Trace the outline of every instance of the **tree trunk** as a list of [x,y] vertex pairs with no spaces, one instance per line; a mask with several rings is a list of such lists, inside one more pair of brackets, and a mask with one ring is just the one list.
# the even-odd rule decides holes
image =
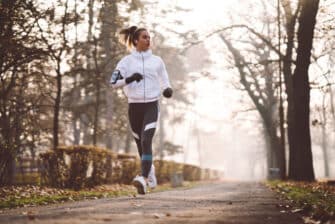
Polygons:
[[132,138],[132,134],[128,126],[128,130],[126,134],[125,147],[125,153],[130,153],[130,147]]
[[55,149],[58,147],[59,143],[59,120],[60,104],[61,100],[62,84],[62,75],[60,71],[60,61],[57,61],[57,74],[56,79],[57,85],[57,89],[54,107],[54,111],[53,128],[53,148]]
[[94,50],[94,54],[95,72],[95,85],[96,97],[94,110],[94,114],[93,133],[93,145],[96,145],[97,143],[98,128],[99,122],[99,113],[101,101],[101,96],[100,98],[101,92],[101,80],[98,62],[98,53],[97,49],[98,47],[97,42],[98,42],[95,38],[94,40],[95,46]]
[[[276,125],[272,122],[274,122],[274,118],[269,119],[265,119],[262,115],[265,131],[266,137],[268,140],[268,145],[269,145],[267,162],[268,166],[268,178],[270,175],[270,168],[279,168],[279,173],[280,177],[284,176],[282,172],[284,170],[281,166],[283,163],[281,160],[281,153],[280,148],[281,150],[280,143],[280,138],[276,135],[277,130]],[[284,160],[284,164],[285,164],[285,160]]]
[[321,127],[322,129],[322,146],[324,165],[324,171],[325,177],[329,177],[329,170],[328,155],[327,138],[326,126],[327,122],[326,107],[325,102],[326,94],[325,92],[323,96],[322,113]]
[[56,73],[56,83],[57,87],[54,108],[53,130],[53,148],[55,149],[58,147],[59,143],[59,121],[60,107],[61,101],[62,85],[62,81],[61,64],[63,53],[64,50],[67,45],[66,32],[67,19],[68,1],[66,1],[65,4],[64,10],[64,14],[62,20],[62,29],[61,33],[63,38],[62,48],[60,48],[57,54],[57,56],[54,56],[54,61],[55,59],[57,64]]
[[[285,20],[285,29],[287,38],[286,45],[286,49],[285,54],[283,60],[283,69],[285,88],[286,93],[287,97],[287,111],[286,115],[287,123],[287,135],[288,139],[289,151],[294,147],[294,128],[295,124],[294,115],[293,87],[292,74],[292,60],[293,62],[292,56],[294,44],[295,31],[296,21],[297,15],[299,11],[298,7],[294,13],[292,11],[291,4],[289,0],[280,0],[284,10]],[[292,158],[293,157],[289,156],[289,164],[292,164]]]
[[[80,130],[78,124],[79,121],[80,123],[80,116],[77,111],[77,108],[74,108],[74,110],[72,110],[72,117],[73,137],[73,144],[75,145],[79,145],[80,143]],[[77,102],[80,98],[80,90],[78,84],[80,80],[80,74],[76,72],[74,75],[74,81],[73,86],[74,92],[72,98]],[[75,0],[75,11],[76,15],[75,24],[75,40],[76,46],[78,43],[78,26],[77,7],[77,0]],[[75,68],[79,67],[78,64],[78,49],[79,48],[75,47],[74,52],[74,56],[73,61]]]
[[[109,77],[114,65],[112,63],[114,55],[113,54],[117,47],[112,45],[116,43],[113,35],[116,34],[117,30],[116,18],[118,14],[117,3],[113,0],[104,0],[104,6],[102,9],[102,24],[101,39],[103,43],[103,49],[106,54],[106,56],[104,64],[106,65],[104,69],[104,77],[108,78]],[[105,97],[107,106],[106,117],[106,147],[112,150],[112,132],[113,106],[114,102],[113,101],[113,92],[107,89]]]
[[293,76],[293,87],[294,115],[293,117],[295,121],[294,131],[293,136],[294,134],[294,147],[290,149],[290,156],[292,163],[290,163],[289,174],[290,179],[302,181],[313,181],[315,180],[311,147],[311,141],[309,120],[310,112],[309,104],[310,100],[310,90],[308,74],[308,70],[310,63],[311,52],[313,41],[314,29],[316,21],[316,15],[318,10],[319,0],[301,1],[301,12],[299,17],[298,40],[298,44],[296,66]]
[[[279,57],[279,61],[278,65],[279,65],[278,71],[279,77],[279,121],[280,139],[279,158],[278,158],[280,162],[279,166],[281,175],[281,179],[285,179],[286,177],[286,155],[285,150],[286,152],[285,139],[284,116],[283,95],[282,87],[283,89],[282,80],[282,59],[280,55]],[[278,0],[277,3],[277,12],[278,32],[278,49],[280,53],[281,51],[281,21],[280,4],[280,0]]]
[[0,177],[0,186],[9,185],[13,184],[14,177],[15,173],[15,157],[10,150],[9,150],[5,152],[5,155],[1,155],[2,159],[1,158]]

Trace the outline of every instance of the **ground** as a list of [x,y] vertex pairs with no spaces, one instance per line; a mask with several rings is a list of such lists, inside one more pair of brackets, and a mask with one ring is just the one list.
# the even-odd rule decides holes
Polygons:
[[127,224],[136,223],[142,224],[151,223],[184,223],[196,224],[204,223],[208,224],[215,223],[229,224],[234,223],[242,224],[246,223],[251,224],[260,224],[264,223],[279,224],[298,224],[303,223],[302,219],[296,214],[282,209],[282,202],[277,198],[275,193],[268,188],[263,183],[255,182],[242,182],[222,181],[220,182],[202,184],[198,186],[188,189],[179,189],[134,196],[124,196],[116,198],[107,198],[103,199],[74,202],[67,202],[62,204],[5,210],[0,216],[0,223],[69,223],[74,224],[78,223],[82,224],[87,223],[123,223]]

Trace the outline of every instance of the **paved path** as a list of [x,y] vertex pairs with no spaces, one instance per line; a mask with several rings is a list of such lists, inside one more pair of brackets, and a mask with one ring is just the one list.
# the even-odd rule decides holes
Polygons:
[[69,202],[57,205],[43,206],[28,208],[21,208],[6,211],[0,215],[0,223],[45,223],[49,224],[60,223],[78,224],[97,223],[152,224],[158,224],[162,223],[175,224],[204,224],[229,224],[233,223],[240,224],[261,224],[265,223],[274,224],[299,224],[304,222],[295,214],[281,212],[280,203],[273,192],[260,183],[252,182],[223,182],[202,185],[189,189],[182,189],[148,194],[144,196],[111,198],[76,202]]

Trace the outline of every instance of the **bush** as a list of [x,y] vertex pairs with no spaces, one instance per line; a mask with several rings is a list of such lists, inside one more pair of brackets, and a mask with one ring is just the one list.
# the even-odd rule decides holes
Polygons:
[[47,184],[54,187],[63,187],[76,189],[80,189],[84,187],[91,187],[97,185],[111,182],[112,162],[115,155],[111,151],[101,148],[93,146],[73,145],[75,146],[65,146],[56,148],[45,153],[41,154],[42,162],[42,181]]
[[181,173],[183,169],[183,164],[174,162],[173,161],[157,160],[153,162],[156,168],[156,173],[157,179],[159,183],[163,183],[170,182],[171,178],[171,176],[177,173]]
[[[46,184],[53,187],[70,188],[77,190],[86,187],[91,187],[102,184],[115,183],[130,184],[135,176],[141,172],[141,164],[138,156],[126,154],[115,154],[106,149],[93,146],[73,145],[75,146],[63,146],[39,155],[42,159],[41,180],[42,184]],[[202,169],[194,165],[184,164],[171,161],[159,160],[155,160],[154,163],[156,170],[157,179],[159,183],[163,183],[170,182],[172,178],[179,175],[183,177],[183,180],[190,181],[197,181],[205,179],[209,179],[218,178],[219,173],[208,169]]]
[[141,167],[140,160],[135,156],[134,155],[124,154],[118,154],[116,158],[113,163],[113,182],[117,183],[130,184],[135,176],[140,173]]
[[201,168],[194,165],[186,164],[184,164],[183,171],[184,180],[189,181],[196,181],[201,180]]

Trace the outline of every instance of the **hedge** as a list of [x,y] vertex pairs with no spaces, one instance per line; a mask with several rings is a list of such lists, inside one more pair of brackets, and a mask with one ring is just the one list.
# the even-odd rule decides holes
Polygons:
[[[40,155],[42,160],[41,179],[42,184],[48,185],[54,187],[78,189],[85,187],[90,187],[103,184],[115,183],[130,184],[132,180],[140,171],[140,161],[137,156],[126,154],[116,154],[107,149],[93,146],[77,145],[72,146],[63,146],[47,152]],[[173,161],[155,160],[154,163],[156,170],[156,175],[159,183],[163,183],[170,182],[173,175],[177,174],[183,177],[184,180],[191,181],[214,179],[219,177],[220,173],[209,169],[202,169],[194,165],[178,163]]]

